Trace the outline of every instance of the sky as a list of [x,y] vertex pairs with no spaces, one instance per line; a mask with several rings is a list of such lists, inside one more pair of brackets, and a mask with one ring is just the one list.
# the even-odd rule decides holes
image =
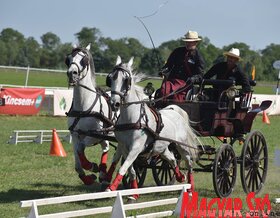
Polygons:
[[75,34],[81,31],[83,27],[94,28],[99,29],[103,37],[109,37],[113,39],[119,39],[125,37],[132,37],[137,39],[146,47],[152,47],[152,43],[147,32],[141,23],[134,16],[140,17],[145,24],[150,33],[156,47],[162,43],[167,41],[180,39],[189,30],[197,31],[200,36],[209,38],[211,43],[217,47],[221,48],[226,45],[236,42],[243,42],[250,46],[250,49],[257,50],[263,49],[272,43],[276,44],[280,44],[280,30],[279,26],[280,14],[280,0],[237,0],[233,1],[223,0],[113,0],[81,0],[77,1],[71,0],[0,0],[1,4],[0,11],[0,31],[6,28],[12,28],[23,34],[25,38],[33,37],[41,44],[40,37],[47,32],[51,32],[57,35],[63,44],[69,42],[75,44],[77,41]]

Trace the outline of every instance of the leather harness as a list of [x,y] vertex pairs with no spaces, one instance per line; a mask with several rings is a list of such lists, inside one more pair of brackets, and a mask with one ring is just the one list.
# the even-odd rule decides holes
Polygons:
[[[96,92],[96,97],[93,102],[89,109],[85,111],[77,111],[73,110],[73,101],[70,109],[69,112],[65,112],[66,116],[71,117],[75,117],[75,119],[73,123],[68,129],[71,131],[73,131],[76,126],[81,118],[88,117],[94,117],[100,120],[105,123],[106,127],[111,126],[114,124],[112,120],[112,110],[109,104],[109,99],[110,99],[109,95],[100,89],[97,89]],[[108,117],[105,116],[103,111],[102,108],[101,100],[101,96],[104,97],[108,105],[109,112]],[[96,104],[99,99],[101,105],[100,110],[99,112],[93,111],[92,110]]]

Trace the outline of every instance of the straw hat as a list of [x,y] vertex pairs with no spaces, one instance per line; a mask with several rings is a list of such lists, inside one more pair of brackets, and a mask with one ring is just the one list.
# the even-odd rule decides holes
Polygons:
[[228,52],[224,52],[224,55],[234,57],[238,59],[238,60],[242,59],[240,57],[240,53],[239,49],[235,48],[231,48]]
[[198,37],[198,33],[195,31],[189,31],[183,36],[185,37],[181,39],[184,41],[189,42],[199,41],[202,39]]

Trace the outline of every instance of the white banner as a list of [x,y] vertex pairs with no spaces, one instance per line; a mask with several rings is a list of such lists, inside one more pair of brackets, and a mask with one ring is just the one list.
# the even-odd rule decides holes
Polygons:
[[272,102],[271,106],[266,110],[266,113],[269,115],[279,115],[280,113],[280,96],[278,95],[273,95],[257,94],[253,94],[251,102],[251,104],[261,104],[262,101],[267,100],[271,100]]
[[53,94],[54,103],[53,101],[54,109],[54,116],[66,116],[65,113],[66,112],[68,112],[71,106],[72,102],[73,94],[73,90],[54,90]]

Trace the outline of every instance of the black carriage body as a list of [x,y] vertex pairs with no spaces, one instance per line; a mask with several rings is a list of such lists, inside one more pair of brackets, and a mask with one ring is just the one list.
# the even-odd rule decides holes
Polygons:
[[[217,149],[209,145],[203,145],[203,149],[199,152],[199,158],[196,163],[201,168],[194,168],[195,171],[212,172],[214,189],[218,197],[227,197],[232,193],[235,184],[237,171],[237,164],[241,165],[240,170],[242,185],[245,192],[248,193],[252,191],[258,193],[262,188],[266,178],[268,157],[267,154],[267,147],[265,139],[261,132],[257,131],[251,131],[253,121],[258,113],[265,110],[271,105],[271,101],[264,101],[259,105],[254,105],[251,109],[252,92],[243,94],[241,90],[236,88],[234,81],[227,81],[207,80],[198,85],[201,86],[190,90],[186,97],[186,102],[163,102],[165,106],[171,104],[176,104],[188,113],[192,127],[198,132],[198,136],[214,137],[223,138],[221,146]],[[159,185],[168,184],[167,181],[171,182],[173,177],[168,177],[165,175],[171,175],[163,160],[154,162],[153,173],[154,178],[165,178],[156,183]],[[218,84],[216,83],[227,84],[232,88],[221,92],[216,101],[203,94],[212,93],[213,89],[208,86]],[[236,156],[232,146],[237,139],[243,146],[241,156]],[[180,165],[182,161],[178,158],[178,164],[181,170],[183,169]],[[252,87],[256,84],[251,82]],[[167,173],[162,169],[166,169]]]
[[[176,102],[175,104],[179,106],[188,113],[192,127],[202,136],[212,136],[235,137],[245,134],[251,131],[252,124],[255,117],[263,108],[256,104],[256,109],[251,110],[250,105],[253,91],[244,95],[241,90],[236,88],[234,80],[204,80],[198,87],[194,87],[187,96],[187,100],[184,102]],[[220,84],[227,84],[230,88],[220,93],[214,100],[206,94],[208,93],[215,93],[215,89],[208,87],[212,85],[218,85]],[[256,85],[252,81],[250,85]],[[208,98],[208,100],[204,99]]]
[[213,102],[199,101],[197,102],[191,101],[187,102],[181,103],[176,104],[188,113],[191,123],[192,127],[202,136],[217,136],[232,137],[232,136],[244,134],[250,131],[252,122],[248,122],[244,123],[243,121],[247,114],[249,108],[241,108],[239,103],[236,102],[235,109],[230,111],[228,107],[220,108],[218,102]]

